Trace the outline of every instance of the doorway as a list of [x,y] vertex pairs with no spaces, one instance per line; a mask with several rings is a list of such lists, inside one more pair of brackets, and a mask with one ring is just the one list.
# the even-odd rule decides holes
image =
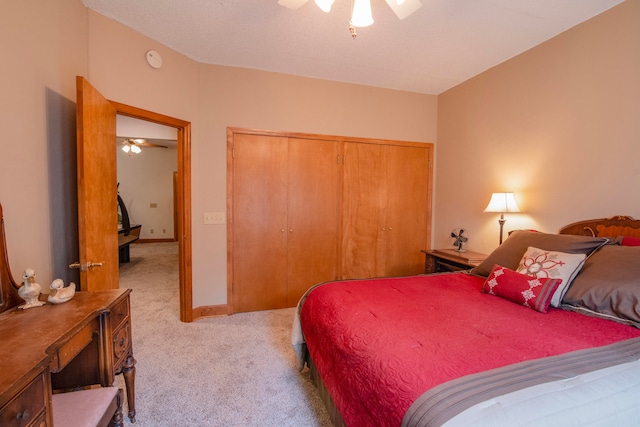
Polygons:
[[171,127],[176,130],[177,167],[176,179],[177,183],[175,192],[176,196],[177,225],[175,234],[177,234],[179,258],[180,306],[180,320],[184,322],[191,322],[193,318],[192,300],[191,241],[191,123],[185,121],[116,102],[110,101],[115,108],[118,115]]
[[[178,201],[174,194],[174,187],[177,183],[177,132],[174,128],[117,114],[116,121],[116,148],[118,193],[129,217],[128,228],[139,239],[135,242],[175,242],[177,234],[177,210],[174,206]],[[119,215],[119,234],[127,234],[123,221]]]

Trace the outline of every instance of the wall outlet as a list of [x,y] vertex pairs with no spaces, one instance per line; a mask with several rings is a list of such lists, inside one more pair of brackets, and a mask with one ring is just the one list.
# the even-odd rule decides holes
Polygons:
[[204,224],[225,224],[226,222],[226,214],[223,212],[206,212],[208,213],[204,213]]

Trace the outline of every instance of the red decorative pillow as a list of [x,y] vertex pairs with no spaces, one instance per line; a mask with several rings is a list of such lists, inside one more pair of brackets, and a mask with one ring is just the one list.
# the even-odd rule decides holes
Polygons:
[[640,238],[636,237],[623,236],[621,243],[622,246],[640,246]]
[[482,292],[487,293],[501,297],[513,302],[535,310],[542,313],[546,313],[554,293],[562,281],[562,279],[552,278],[541,278],[533,277],[519,273],[496,264],[493,268],[490,274],[482,286]]

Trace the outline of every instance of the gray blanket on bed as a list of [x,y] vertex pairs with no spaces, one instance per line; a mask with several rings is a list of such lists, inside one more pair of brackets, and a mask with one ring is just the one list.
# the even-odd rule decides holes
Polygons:
[[634,338],[606,346],[582,350],[556,356],[519,363],[488,371],[459,378],[437,386],[421,395],[411,406],[403,418],[402,426],[440,426],[456,415],[478,403],[518,390],[535,385],[574,377],[581,374],[640,359],[640,338]]

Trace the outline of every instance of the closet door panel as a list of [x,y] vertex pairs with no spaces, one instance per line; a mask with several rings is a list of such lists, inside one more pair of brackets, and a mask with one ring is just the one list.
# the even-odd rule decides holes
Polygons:
[[305,291],[314,284],[336,279],[337,269],[338,179],[338,167],[337,160],[338,150],[336,141],[290,138],[289,143],[288,221],[288,279],[287,306],[295,306]]
[[376,144],[356,143],[345,142],[344,151],[342,229],[342,277],[346,279],[382,276],[384,269],[384,243],[381,238],[384,208],[386,204],[386,194],[384,188],[384,176],[386,168],[384,161],[384,147]]
[[233,279],[233,303],[234,311],[241,312],[287,307],[286,283],[287,259],[287,165],[288,161],[287,138],[258,135],[247,135],[237,134],[234,138],[234,168],[233,172],[234,194]]
[[394,146],[387,146],[385,151],[387,168],[386,182],[387,202],[385,213],[385,276],[403,276],[424,273],[424,256],[420,251],[427,247],[427,217],[429,189],[428,160],[428,149],[420,147]]

